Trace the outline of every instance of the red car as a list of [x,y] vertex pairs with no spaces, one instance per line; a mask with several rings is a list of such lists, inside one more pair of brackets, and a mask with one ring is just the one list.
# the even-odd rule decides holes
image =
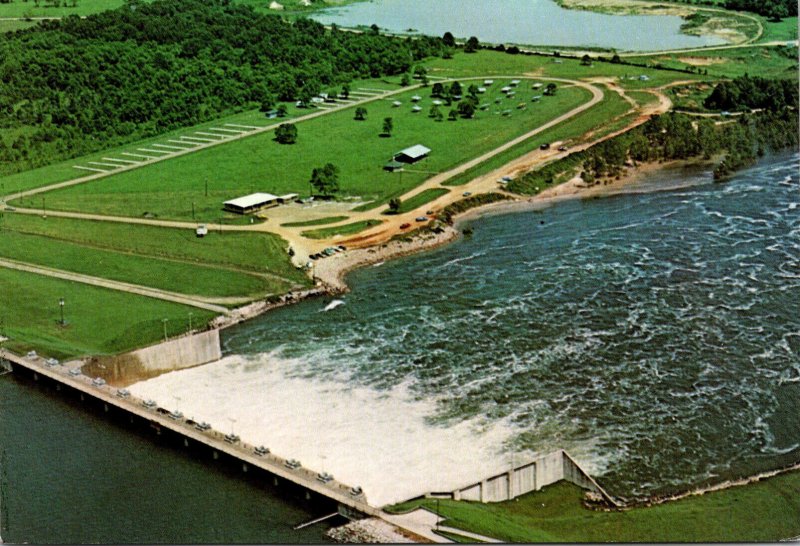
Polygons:
[[400,229],[405,229],[409,228],[411,224],[407,223],[404,223],[400,225]]

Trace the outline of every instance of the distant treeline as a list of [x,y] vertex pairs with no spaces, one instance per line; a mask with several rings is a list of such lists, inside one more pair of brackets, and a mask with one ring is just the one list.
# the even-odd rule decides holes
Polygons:
[[378,77],[407,72],[416,61],[432,55],[443,55],[447,49],[439,38],[395,39],[375,32],[357,33],[325,29],[321,24],[304,18],[290,23],[277,16],[256,13],[252,8],[223,0],[157,0],[151,3],[131,0],[125,6],[81,19],[74,15],[59,21],[46,21],[33,28],[0,35],[0,128],[7,138],[0,134],[0,172],[6,173],[76,156],[214,118],[225,113],[282,100],[308,99],[323,89],[359,78]]
[[711,7],[723,7],[727,9],[752,12],[776,20],[786,17],[794,16],[798,16],[798,6],[796,0],[726,0],[724,3],[720,4],[712,0],[676,0],[683,3],[694,5],[703,5]]
[[717,125],[714,121],[676,113],[654,116],[640,127],[583,151],[574,153],[561,160],[517,178],[508,185],[508,189],[516,193],[531,194],[544,184],[551,184],[566,176],[578,174],[589,184],[601,183],[603,179],[612,179],[622,174],[625,167],[641,162],[678,160],[703,157],[709,159],[718,154],[724,154],[724,158],[714,170],[715,178],[721,178],[736,170],[752,163],[767,151],[779,151],[798,147],[798,121],[796,112],[786,109],[779,111],[767,111],[742,116],[728,123]]

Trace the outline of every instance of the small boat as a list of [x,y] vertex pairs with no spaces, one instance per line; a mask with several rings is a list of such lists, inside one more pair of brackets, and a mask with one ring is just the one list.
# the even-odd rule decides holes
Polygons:
[[330,311],[346,303],[342,300],[337,299],[332,301],[322,310],[326,312]]
[[92,380],[92,384],[97,387],[105,386],[106,382],[103,378],[97,377]]
[[81,375],[81,370],[78,368],[71,368],[68,372],[69,375],[75,377]]
[[333,481],[334,477],[330,474],[326,472],[322,472],[317,475],[317,480],[323,483],[328,483],[332,481]]
[[349,492],[351,496],[357,497],[363,495],[363,490],[360,486],[356,486],[351,488]]
[[58,365],[59,365],[60,361],[54,358],[49,358],[45,361],[47,365],[52,367]]
[[124,388],[117,390],[116,395],[121,398],[127,398],[130,396],[130,392],[127,389]]
[[202,431],[206,431],[210,429],[212,425],[204,421],[198,422],[195,426],[196,429]]
[[151,399],[147,399],[142,402],[143,406],[149,409],[152,409],[156,407],[156,402]]
[[183,418],[183,413],[178,410],[173,410],[173,411],[169,413],[169,417],[173,419],[174,420],[179,420]]
[[267,454],[270,453],[270,449],[263,446],[259,446],[254,449],[254,453],[259,456],[262,456]]
[[226,434],[224,437],[224,441],[227,443],[233,444],[239,442],[240,439],[238,435],[232,433],[230,434]]

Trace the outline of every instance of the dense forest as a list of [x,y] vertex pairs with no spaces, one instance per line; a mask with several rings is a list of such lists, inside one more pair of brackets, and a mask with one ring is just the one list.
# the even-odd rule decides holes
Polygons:
[[756,114],[744,115],[727,123],[717,124],[713,121],[676,113],[655,116],[638,128],[569,156],[538,170],[527,173],[511,182],[507,187],[513,192],[525,194],[536,193],[543,184],[550,184],[578,173],[589,184],[601,183],[621,175],[626,167],[642,162],[679,160],[702,157],[708,159],[723,153],[723,158],[714,170],[715,178],[721,178],[753,162],[768,151],[778,151],[797,148],[799,127],[796,112],[786,109],[779,111],[768,110]]
[[440,38],[403,40],[387,37],[373,31],[364,34],[325,29],[321,24],[303,18],[289,23],[278,16],[258,14],[251,8],[223,0],[160,0],[150,3],[131,0],[125,6],[81,19],[74,15],[59,21],[45,21],[33,28],[0,36],[0,174],[37,166],[201,122],[231,111],[288,100],[309,98],[324,88],[348,82],[354,78],[377,77],[407,72],[415,61],[445,52]]
[[723,110],[764,109],[774,111],[782,110],[788,106],[798,108],[798,91],[797,82],[790,80],[773,80],[745,75],[728,82],[722,82],[716,86],[714,90],[704,102],[705,108]]
[[785,17],[798,16],[798,6],[796,0],[725,0],[722,4],[718,3],[713,0],[677,0],[683,3],[695,5],[703,5],[711,7],[722,7],[733,10],[743,11],[747,11],[767,17],[774,20],[778,20]]

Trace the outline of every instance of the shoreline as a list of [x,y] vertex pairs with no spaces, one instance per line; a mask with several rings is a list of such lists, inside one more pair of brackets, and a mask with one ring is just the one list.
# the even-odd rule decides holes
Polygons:
[[[323,295],[335,295],[347,292],[350,288],[345,281],[346,275],[356,269],[434,249],[460,239],[463,224],[480,217],[538,210],[569,200],[603,198],[627,193],[652,174],[693,167],[703,168],[713,165],[715,160],[689,159],[661,163],[653,162],[631,167],[618,179],[606,184],[586,185],[577,177],[530,197],[519,196],[513,199],[484,205],[467,210],[454,217],[452,226],[445,227],[443,232],[419,234],[409,240],[394,240],[370,247],[349,250],[342,254],[335,255],[315,264],[314,275],[319,280]],[[644,187],[643,192],[669,191],[680,186],[658,187]]]
[[[235,309],[228,315],[218,316],[209,323],[209,328],[224,329],[257,317],[272,310],[313,298],[335,296],[349,292],[350,288],[345,279],[347,274],[357,269],[435,249],[458,240],[462,237],[462,226],[469,221],[486,216],[540,210],[559,203],[577,199],[595,199],[630,193],[633,188],[653,174],[694,167],[701,168],[713,165],[716,160],[693,159],[643,163],[628,168],[617,180],[587,186],[578,176],[531,197],[519,196],[510,200],[483,205],[463,212],[454,217],[452,225],[445,226],[440,233],[426,232],[420,233],[407,240],[394,240],[363,248],[351,249],[315,262],[312,270],[315,283],[313,287],[297,291],[291,291],[274,298],[255,301]],[[647,193],[677,189],[681,186],[670,186],[665,187],[649,186],[641,190]]]

